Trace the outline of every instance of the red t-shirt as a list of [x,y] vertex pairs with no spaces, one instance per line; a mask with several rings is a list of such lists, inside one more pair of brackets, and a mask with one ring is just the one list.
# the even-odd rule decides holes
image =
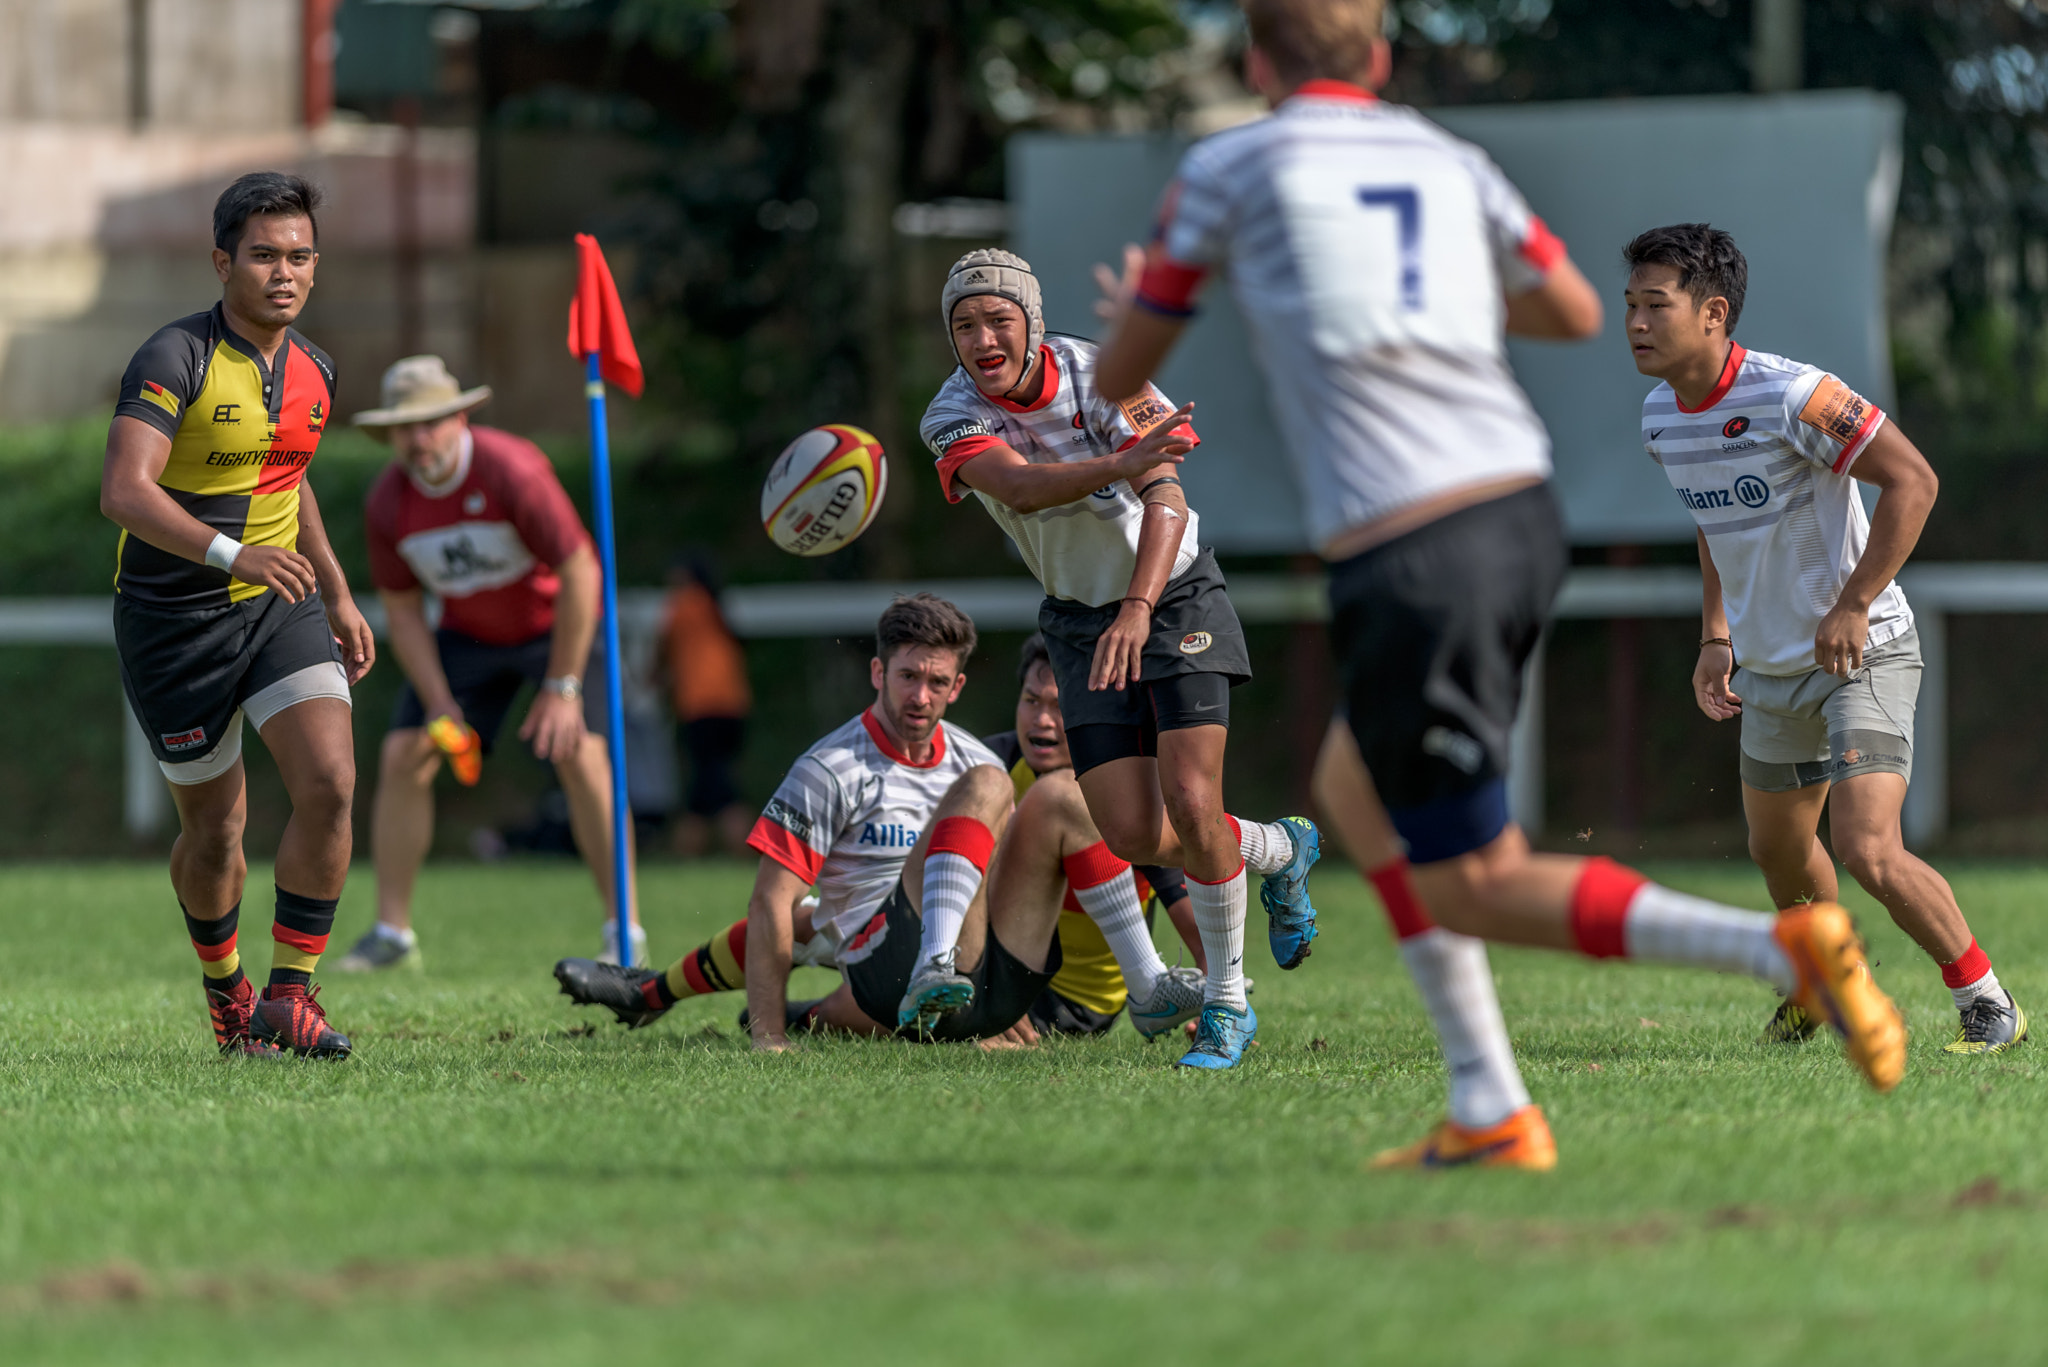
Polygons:
[[470,426],[468,450],[450,486],[429,492],[396,460],[383,472],[367,498],[367,535],[372,581],[380,591],[428,590],[442,602],[441,626],[489,644],[520,644],[551,632],[560,581],[553,569],[592,541],[545,454],[530,441],[490,427]]

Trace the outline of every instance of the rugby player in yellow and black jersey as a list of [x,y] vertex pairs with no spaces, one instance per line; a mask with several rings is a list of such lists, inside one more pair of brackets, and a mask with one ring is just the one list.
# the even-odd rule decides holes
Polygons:
[[[265,172],[243,176],[221,194],[213,212],[213,264],[224,289],[215,308],[171,322],[146,341],[127,367],[109,437],[99,506],[122,530],[118,545],[114,623],[124,689],[171,786],[181,823],[169,870],[202,969],[217,1045],[234,1056],[345,1058],[351,1043],[327,1023],[310,981],[327,940],[349,863],[354,769],[349,688],[372,666],[375,645],[328,541],[306,471],[335,403],[329,358],[292,328],[312,287],[317,259],[317,189],[297,176]],[[241,969],[236,935],[247,866],[240,846],[247,804],[240,745],[246,717],[275,758],[293,808],[277,850],[273,968],[260,997]]]

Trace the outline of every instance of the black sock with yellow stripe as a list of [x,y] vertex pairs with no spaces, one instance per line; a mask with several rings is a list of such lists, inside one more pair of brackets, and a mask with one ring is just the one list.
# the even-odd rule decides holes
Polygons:
[[269,987],[309,985],[318,962],[326,947],[338,905],[338,898],[324,899],[305,897],[278,887],[276,891],[276,909],[273,927],[274,951]]
[[237,940],[240,905],[238,901],[224,916],[211,921],[195,918],[180,903],[189,937],[201,962],[204,982],[207,989],[232,992],[244,976],[240,964]]

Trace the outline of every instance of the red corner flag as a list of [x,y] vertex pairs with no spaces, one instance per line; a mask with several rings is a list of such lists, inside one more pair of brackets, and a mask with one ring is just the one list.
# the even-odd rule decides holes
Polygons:
[[602,378],[638,398],[645,386],[641,364],[631,337],[616,286],[597,240],[589,234],[577,234],[575,239],[579,253],[578,287],[569,309],[568,350],[579,359],[598,353]]

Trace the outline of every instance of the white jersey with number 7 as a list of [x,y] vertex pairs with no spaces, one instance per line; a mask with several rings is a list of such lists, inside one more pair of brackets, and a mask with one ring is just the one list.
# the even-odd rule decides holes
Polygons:
[[1348,83],[1316,81],[1303,86],[1270,117],[1213,135],[1188,149],[1162,206],[1155,249],[1139,293],[1139,305],[1170,315],[1188,313],[1194,293],[1209,270],[1223,270],[1250,329],[1300,481],[1313,543],[1325,547],[1345,531],[1456,488],[1550,471],[1549,438],[1507,364],[1503,338],[1505,296],[1535,288],[1565,251],[1489,157],[1407,108],[1384,103]]

